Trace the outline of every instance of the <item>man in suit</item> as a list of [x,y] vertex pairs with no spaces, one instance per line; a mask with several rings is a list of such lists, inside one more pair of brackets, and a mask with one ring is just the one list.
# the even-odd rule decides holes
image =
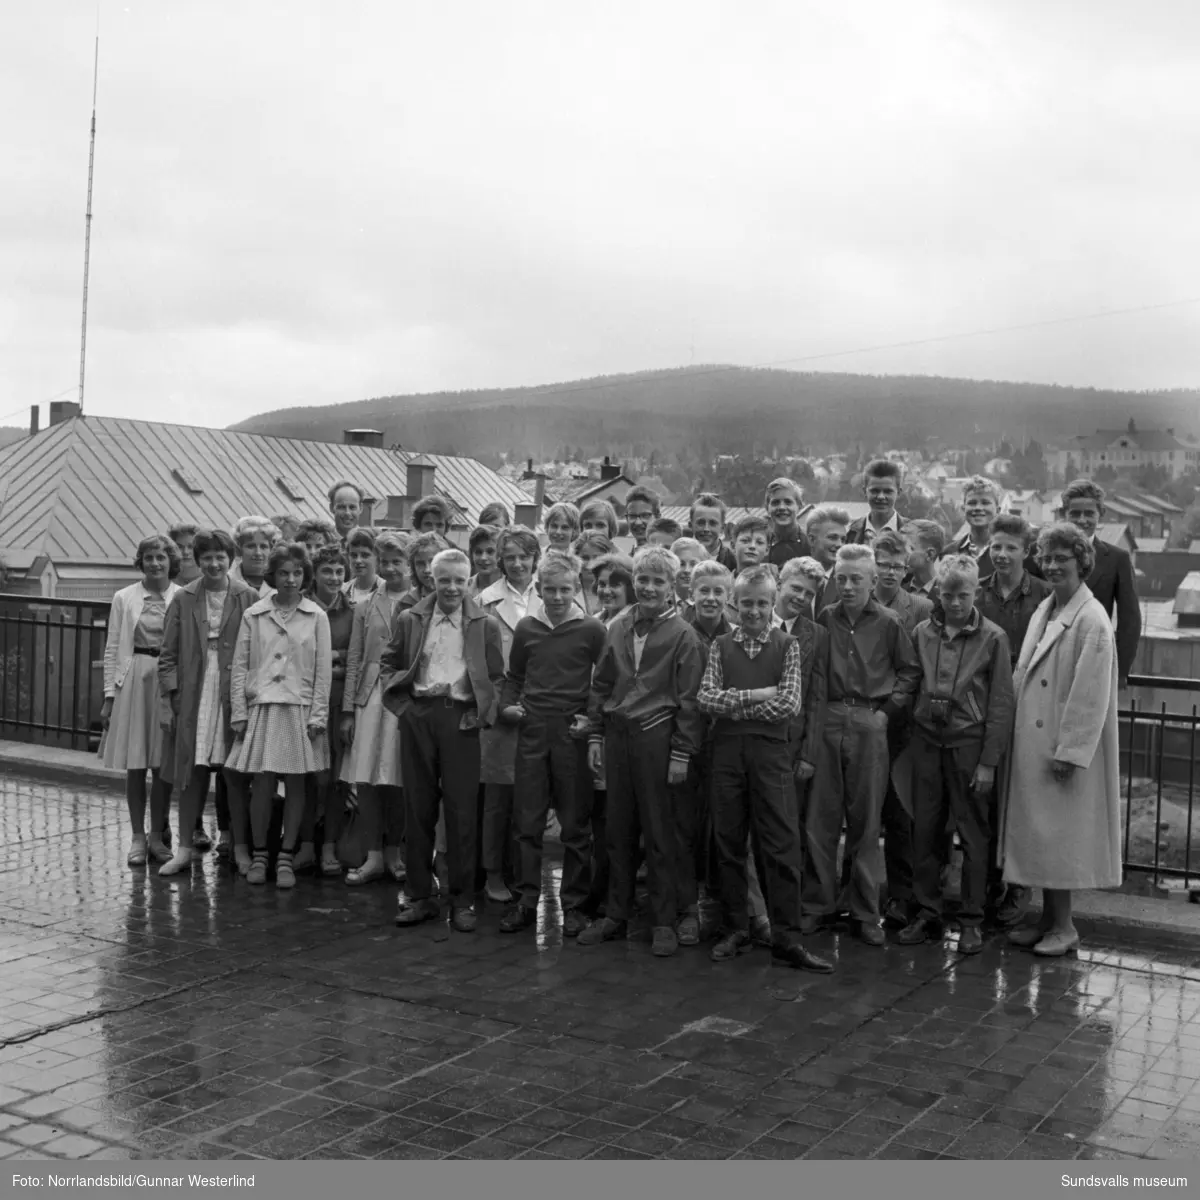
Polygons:
[[1095,549],[1095,563],[1087,581],[1088,587],[1111,617],[1116,609],[1116,644],[1120,685],[1125,688],[1139,644],[1141,628],[1141,610],[1137,595],[1132,561],[1126,549],[1097,540],[1096,533],[1105,512],[1105,493],[1101,487],[1088,479],[1078,479],[1067,485],[1062,494],[1062,506],[1064,518],[1092,539]]

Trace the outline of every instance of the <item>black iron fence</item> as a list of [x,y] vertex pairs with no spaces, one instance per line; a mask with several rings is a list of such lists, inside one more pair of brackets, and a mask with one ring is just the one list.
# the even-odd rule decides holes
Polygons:
[[[1194,813],[1197,785],[1200,718],[1196,710],[1200,695],[1200,680],[1130,675],[1129,685],[1134,694],[1127,707],[1120,711],[1121,762],[1123,774],[1123,863],[1126,871],[1142,871],[1181,880],[1185,887],[1200,879],[1200,852],[1193,853],[1193,837],[1200,838],[1200,822]],[[1149,690],[1161,697],[1153,707],[1137,699]]]
[[103,702],[103,662],[110,602],[60,600],[0,594],[0,738],[76,750],[96,749],[100,736],[100,713]]

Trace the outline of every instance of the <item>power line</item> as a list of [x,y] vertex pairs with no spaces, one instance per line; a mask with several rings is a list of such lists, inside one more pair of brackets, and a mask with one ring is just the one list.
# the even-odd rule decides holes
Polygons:
[[813,362],[896,349],[910,348],[1011,332],[1024,331],[1199,304],[1200,296],[1185,299],[1118,309],[1111,309],[1076,315],[905,340],[747,364],[723,365],[696,369],[663,368],[643,378],[529,389],[526,393],[527,398],[581,393],[649,383],[658,380],[675,380]]

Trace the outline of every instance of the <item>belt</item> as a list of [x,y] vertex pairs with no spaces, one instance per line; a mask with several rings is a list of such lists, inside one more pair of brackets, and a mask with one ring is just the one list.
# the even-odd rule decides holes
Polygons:
[[867,708],[873,711],[878,711],[882,706],[885,701],[855,697],[846,697],[833,701],[833,703],[853,707]]
[[134,655],[142,655],[156,658],[160,657],[161,652],[159,649],[140,647],[136,647],[132,650]]
[[473,701],[461,701],[449,696],[425,695],[414,695],[414,701],[431,706],[441,706],[446,708],[475,709],[478,705]]

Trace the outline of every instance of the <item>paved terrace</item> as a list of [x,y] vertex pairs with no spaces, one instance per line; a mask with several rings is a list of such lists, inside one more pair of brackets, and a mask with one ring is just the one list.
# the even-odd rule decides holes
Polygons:
[[646,937],[586,950],[562,942],[554,900],[545,904],[537,935],[500,936],[493,906],[475,936],[393,928],[395,888],[303,879],[293,893],[250,887],[207,862],[181,883],[126,869],[123,800],[98,787],[28,778],[0,766],[0,1156],[103,1159],[168,1158],[1043,1158],[1196,1157],[1200,1150],[1200,937],[1187,905],[1182,929],[1152,934],[1094,921],[1080,959],[1046,962],[993,942],[974,960],[937,947],[869,949],[835,934],[814,941],[838,961],[834,977],[812,977],[770,965],[765,950],[718,967],[700,949],[654,960]]

